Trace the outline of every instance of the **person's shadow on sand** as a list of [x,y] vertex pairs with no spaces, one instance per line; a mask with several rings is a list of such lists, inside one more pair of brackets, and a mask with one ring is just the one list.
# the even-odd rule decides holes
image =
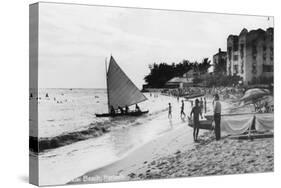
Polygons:
[[172,129],[173,125],[172,119],[169,119],[169,124]]
[[183,117],[181,117],[182,122],[186,122],[185,116]]
[[206,145],[214,141],[215,141],[215,137],[213,136],[214,132],[212,131],[209,132],[209,133],[199,136],[198,140],[194,143],[197,143],[199,145]]

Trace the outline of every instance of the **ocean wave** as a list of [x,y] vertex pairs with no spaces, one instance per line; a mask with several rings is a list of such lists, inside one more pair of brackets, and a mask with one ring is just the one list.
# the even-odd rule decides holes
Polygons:
[[29,138],[29,145],[30,151],[37,152],[37,153],[44,152],[44,151],[56,148],[71,144],[75,142],[76,142],[100,136],[105,133],[110,131],[110,126],[105,124],[99,123],[95,123],[97,124],[90,124],[89,128],[87,129],[74,132],[65,133],[57,136],[53,137],[40,138],[31,136]]
[[46,152],[46,151],[74,143],[80,141],[100,136],[108,132],[113,128],[122,128],[132,126],[137,126],[142,124],[161,113],[167,111],[167,109],[160,109],[162,110],[155,111],[147,115],[140,117],[118,117],[113,119],[100,122],[95,122],[85,127],[81,130],[77,130],[72,132],[68,132],[54,137],[44,137],[40,138],[31,136],[29,138],[29,145],[30,151],[37,153]]

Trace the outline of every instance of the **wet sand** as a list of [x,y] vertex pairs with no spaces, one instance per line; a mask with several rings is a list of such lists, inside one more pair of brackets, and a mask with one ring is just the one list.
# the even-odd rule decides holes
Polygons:
[[147,165],[160,158],[167,156],[176,152],[180,150],[187,150],[191,149],[193,145],[193,141],[190,136],[192,133],[192,129],[187,126],[187,122],[183,122],[183,124],[177,127],[172,131],[170,131],[166,134],[142,146],[121,160],[117,161],[112,164],[96,170],[87,173],[69,182],[69,184],[84,183],[95,183],[113,181],[126,181],[132,178],[128,175],[134,173],[144,173],[147,169]]

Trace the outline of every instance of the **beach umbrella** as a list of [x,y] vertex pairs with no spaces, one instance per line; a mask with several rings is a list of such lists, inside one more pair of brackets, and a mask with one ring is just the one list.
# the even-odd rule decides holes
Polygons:
[[252,88],[254,89],[250,89],[246,91],[244,95],[240,100],[241,101],[247,102],[252,101],[256,101],[263,97],[263,96],[270,95],[270,91],[268,89]]
[[262,101],[267,102],[267,103],[269,106],[274,105],[274,100],[273,96],[269,95],[268,96],[264,96],[259,99]]

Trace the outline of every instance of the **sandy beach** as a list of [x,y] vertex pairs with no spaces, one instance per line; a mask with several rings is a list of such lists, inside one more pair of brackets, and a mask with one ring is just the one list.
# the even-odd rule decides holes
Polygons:
[[[41,120],[44,124],[43,132],[52,147],[55,140],[62,144],[62,146],[44,150],[39,155],[41,166],[45,167],[40,172],[41,178],[40,185],[94,183],[165,178],[195,176],[273,171],[273,138],[268,138],[242,141],[230,139],[224,131],[222,140],[215,141],[213,131],[205,130],[200,130],[198,143],[193,141],[193,129],[188,124],[187,117],[183,119],[180,116],[181,102],[184,98],[178,99],[172,96],[146,94],[149,100],[143,104],[142,108],[148,108],[152,111],[146,116],[136,118],[102,119],[92,118],[96,108],[102,108],[106,102],[106,96],[103,91],[97,90],[48,90],[49,95],[54,96],[58,99],[65,102],[61,103],[48,99],[40,100],[42,110],[48,111]],[[237,105],[231,99],[221,100],[223,113],[250,113],[246,116],[234,116],[222,122],[225,131],[243,129],[250,124],[253,118],[251,108]],[[262,115],[257,116],[257,128],[273,128],[273,114],[268,116]],[[211,96],[207,96],[207,109],[203,116],[212,114],[212,100]],[[167,116],[167,105],[169,101],[173,107],[173,115],[170,120]],[[191,100],[185,100],[185,114],[189,115],[191,108]],[[93,134],[99,131],[103,126],[108,126],[110,130],[97,136]],[[73,116],[73,107],[81,111],[82,116]],[[96,106],[91,105],[92,100],[96,100]],[[63,117],[56,115],[64,113]],[[56,111],[49,111],[56,107]],[[57,128],[63,132],[58,133]]]
[[214,135],[212,131],[200,131],[199,143],[193,143],[190,138],[192,133],[191,128],[185,126],[180,128],[149,143],[145,145],[133,152],[125,158],[112,164],[97,170],[91,171],[71,181],[70,184],[83,183],[89,183],[108,182],[132,180],[139,180],[163,178],[168,178],[213,175],[221,175],[247,173],[270,172],[274,171],[274,147],[273,138],[258,139],[252,140],[236,140],[224,137],[219,141],[215,141]]
[[188,150],[192,148],[193,142],[190,136],[193,130],[183,123],[173,130],[162,136],[142,146],[131,153],[124,158],[114,163],[96,170],[91,171],[71,181],[69,184],[91,183],[95,183],[113,181],[124,181],[131,180],[130,174],[135,173],[135,174],[139,173],[140,174],[146,172],[148,164],[153,163],[153,161],[157,160],[163,157],[177,152],[181,150]]
[[208,133],[206,133],[200,137],[201,141],[190,150],[181,150],[171,155],[160,158],[152,162],[146,166],[147,170],[143,173],[133,174],[134,173],[128,175],[133,179],[144,179],[169,178],[195,176],[218,175],[250,173],[272,172],[274,169],[273,140],[272,138],[264,139],[258,139],[253,141],[245,140],[236,140],[225,138],[219,141],[215,141],[213,137]]

